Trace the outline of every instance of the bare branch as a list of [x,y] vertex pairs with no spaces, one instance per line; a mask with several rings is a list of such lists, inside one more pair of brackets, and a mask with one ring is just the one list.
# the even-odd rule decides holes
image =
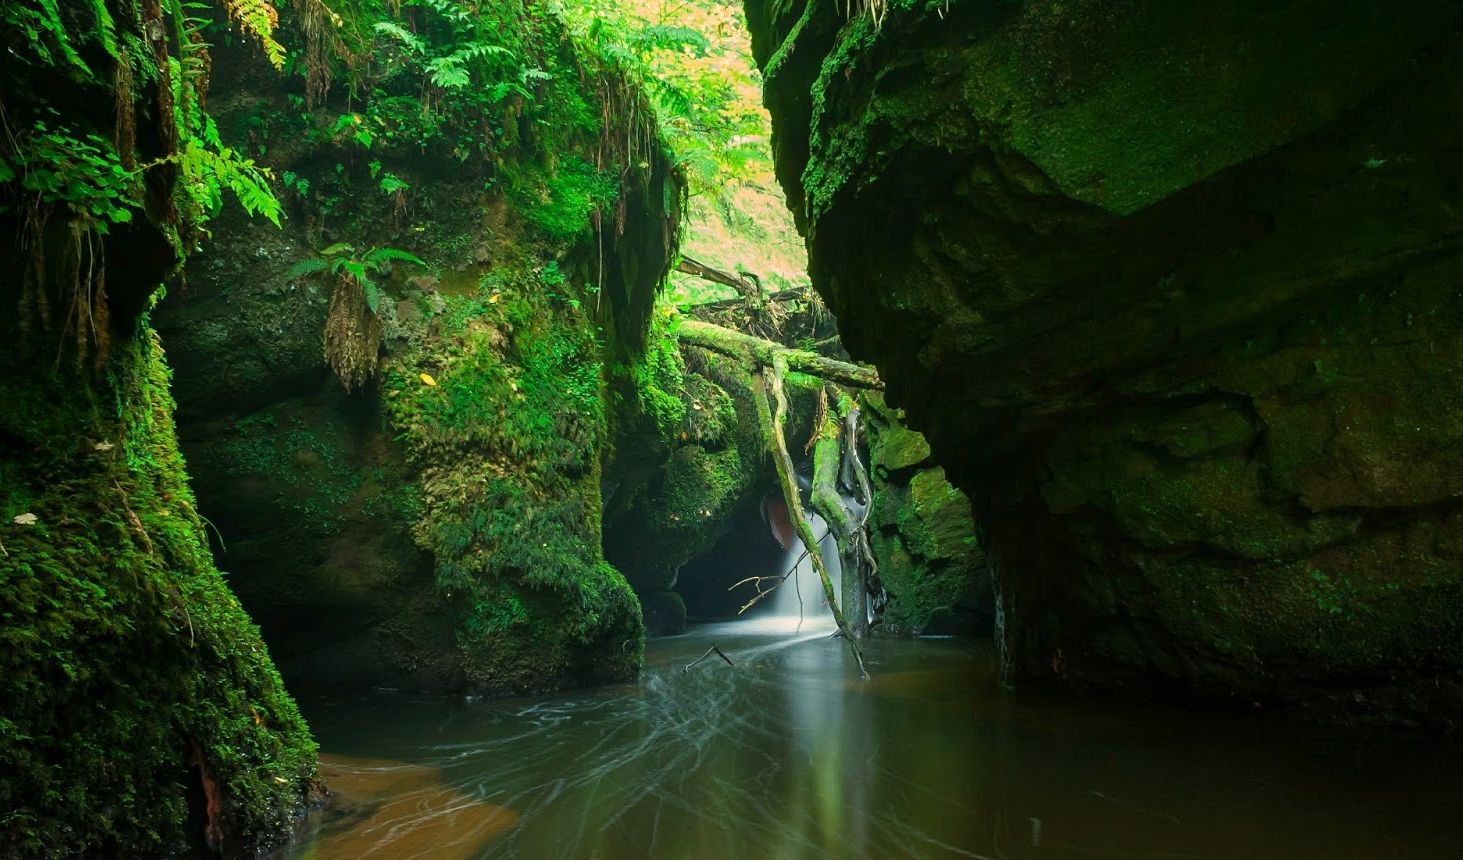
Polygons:
[[728,666],[735,667],[735,664],[723,653],[722,653],[717,645],[713,644],[700,658],[684,667],[682,672],[688,672],[693,667],[706,659],[713,653],[717,654],[726,662]]

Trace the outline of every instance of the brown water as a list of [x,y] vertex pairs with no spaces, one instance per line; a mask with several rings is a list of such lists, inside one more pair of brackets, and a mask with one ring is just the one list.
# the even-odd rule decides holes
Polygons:
[[[644,677],[635,684],[535,698],[476,703],[383,694],[351,699],[304,697],[303,703],[325,751],[325,771],[340,800],[310,821],[307,834],[280,858],[698,858],[1391,858],[1463,857],[1463,754],[1456,745],[1342,734],[1261,718],[1094,704],[1085,700],[1009,694],[998,690],[989,642],[870,642],[872,681],[857,680],[839,642],[824,638],[750,633],[726,624],[650,644]],[[733,669],[715,658],[683,671],[714,640],[737,664]]]

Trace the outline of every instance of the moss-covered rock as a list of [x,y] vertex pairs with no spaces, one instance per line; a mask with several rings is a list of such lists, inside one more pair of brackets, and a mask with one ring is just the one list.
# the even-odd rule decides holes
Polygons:
[[0,315],[0,583],[0,853],[6,857],[165,857],[224,851],[243,855],[277,846],[317,795],[316,748],[256,629],[214,565],[177,441],[168,367],[148,319],[164,282],[197,240],[205,213],[198,208],[199,176],[177,165],[183,146],[246,186],[242,168],[198,137],[198,68],[181,82],[163,30],[184,22],[166,19],[157,4],[9,4],[0,72],[6,78],[6,134],[0,144]]
[[687,611],[685,601],[679,593],[672,591],[641,593],[639,597],[643,610],[645,623],[649,633],[657,635],[674,635],[685,631]]
[[[203,509],[221,531],[243,600],[257,614],[288,675],[329,683],[488,693],[552,688],[632,677],[641,660],[639,609],[622,576],[604,562],[600,547],[601,463],[609,457],[610,368],[641,362],[654,295],[674,253],[683,188],[642,97],[612,64],[575,41],[552,8],[496,0],[476,5],[471,22],[423,7],[402,23],[397,4],[358,3],[342,39],[383,38],[371,22],[396,21],[421,30],[422,38],[490,42],[542,73],[495,113],[484,90],[405,109],[429,86],[413,62],[344,68],[328,93],[293,78],[280,78],[233,46],[217,46],[210,103],[225,139],[255,153],[284,179],[283,232],[234,218],[217,222],[212,252],[189,265],[189,287],[162,307],[161,328],[179,359],[184,444],[197,466]],[[382,350],[366,349],[384,371],[354,391],[345,391],[322,360],[321,335],[339,280],[327,274],[292,278],[300,261],[359,257],[385,247],[399,262],[374,276]],[[281,10],[284,39],[304,39],[293,12]],[[426,261],[409,265],[402,250]]]
[[436,585],[458,610],[457,637],[469,683],[479,690],[506,691],[621,680],[638,670],[644,634],[636,598],[621,574],[601,559],[600,469],[607,433],[604,345],[582,304],[552,293],[541,269],[485,278],[476,293],[448,299],[438,335],[390,360],[383,390],[391,420],[421,478],[424,512],[413,528],[418,543],[433,554]]
[[606,552],[643,596],[673,588],[681,565],[709,549],[725,529],[735,510],[749,502],[767,477],[755,416],[750,370],[722,357],[696,349],[687,362],[675,337],[675,316],[659,314],[652,328],[646,364],[633,366],[628,375],[636,393],[617,421],[614,491],[607,506]]
[[902,412],[888,407],[877,392],[862,395],[870,455],[870,475],[874,497],[870,515],[871,545],[888,598],[881,632],[904,634],[928,632],[991,633],[994,605],[989,570],[975,533],[975,526],[969,499],[947,481],[943,468],[932,463],[929,446],[922,435],[904,426]]
[[24,352],[11,352],[0,376],[0,396],[13,407],[0,422],[5,491],[0,560],[0,726],[0,761],[6,773],[0,798],[8,812],[0,829],[0,848],[35,856],[80,853],[152,856],[185,851],[201,841],[207,821],[196,814],[209,789],[219,796],[221,834],[236,844],[261,847],[282,838],[311,798],[316,749],[257,632],[213,565],[173,430],[168,372],[155,339],[141,322],[136,336],[114,344],[102,371],[38,373]]
[[1458,146],[1463,130],[1451,95],[1463,80],[1457,4],[1421,1],[1377,17],[1369,7],[1309,1],[1190,10],[1159,2],[1030,4],[893,3],[881,28],[862,15],[848,21],[829,0],[746,3],[773,117],[778,171],[809,244],[813,282],[836,314],[849,352],[878,364],[892,403],[903,406],[955,483],[969,493],[998,564],[1007,663],[1018,676],[1254,702],[1292,701],[1362,713],[1455,714],[1463,659],[1463,569],[1457,565],[1460,423],[1458,259],[1450,201],[1463,175]]

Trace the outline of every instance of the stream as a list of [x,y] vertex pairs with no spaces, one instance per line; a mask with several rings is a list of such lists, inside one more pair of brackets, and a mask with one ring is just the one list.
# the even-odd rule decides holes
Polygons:
[[[301,860],[513,857],[536,858],[1056,858],[1463,857],[1463,773],[1455,748],[1405,739],[1381,739],[1244,716],[1101,704],[1078,698],[1005,693],[996,682],[996,657],[988,640],[870,641],[871,681],[859,681],[843,646],[823,629],[793,633],[778,620],[698,625],[688,635],[650,641],[645,672],[636,684],[478,703],[386,693],[299,696],[323,747],[323,774],[338,795],[331,807],[310,817],[295,846],[274,856]],[[685,670],[714,642],[737,664],[731,668],[715,656]]]

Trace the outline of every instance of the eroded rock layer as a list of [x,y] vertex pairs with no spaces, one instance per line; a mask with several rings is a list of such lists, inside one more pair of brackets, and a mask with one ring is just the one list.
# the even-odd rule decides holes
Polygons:
[[1288,3],[1193,6],[1155,2],[893,3],[881,28],[826,1],[746,3],[773,121],[779,173],[809,244],[812,274],[856,359],[872,360],[955,483],[970,494],[998,569],[1006,658],[1018,676],[1254,702],[1300,701],[1371,713],[1455,714],[1463,704],[1463,406],[1459,198],[1462,64],[1457,4]]

